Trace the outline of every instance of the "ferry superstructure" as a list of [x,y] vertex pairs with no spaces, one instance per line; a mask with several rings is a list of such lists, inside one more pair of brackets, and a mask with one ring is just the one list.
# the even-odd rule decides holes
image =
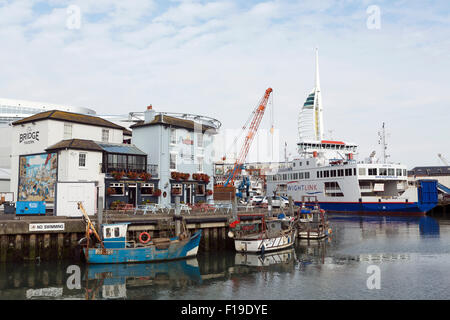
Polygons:
[[384,160],[380,163],[376,161],[373,154],[364,162],[356,161],[357,148],[356,144],[343,141],[324,140],[323,135],[322,104],[318,71],[318,56],[316,50],[316,76],[315,87],[309,95],[300,112],[299,121],[299,137],[298,150],[300,157],[285,164],[275,172],[267,176],[267,195],[292,196],[295,204],[299,205],[303,202],[307,205],[317,201],[321,208],[331,212],[372,213],[422,215],[437,205],[437,196],[436,181],[430,180],[408,181],[406,165],[389,163]]

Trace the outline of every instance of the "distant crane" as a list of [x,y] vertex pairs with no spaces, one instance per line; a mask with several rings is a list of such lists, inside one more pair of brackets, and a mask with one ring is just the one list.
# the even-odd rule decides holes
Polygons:
[[437,154],[437,155],[442,162],[447,166],[449,166],[449,163],[445,157],[440,153]]
[[[229,184],[234,185],[234,181],[236,177],[241,171],[243,169],[243,165],[245,161],[252,142],[257,132],[260,123],[264,114],[270,94],[272,93],[272,88],[268,88],[253,112],[253,117],[246,135],[245,140],[237,157],[235,161],[234,165],[227,178],[223,186],[225,187]],[[244,125],[244,130],[246,127]]]

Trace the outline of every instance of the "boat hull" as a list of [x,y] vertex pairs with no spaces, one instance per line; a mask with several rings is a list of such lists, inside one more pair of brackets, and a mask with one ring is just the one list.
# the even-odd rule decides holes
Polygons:
[[147,262],[152,262],[173,260],[187,258],[196,256],[201,238],[202,231],[200,230],[187,240],[172,242],[168,248],[164,249],[159,249],[154,246],[150,246],[133,248],[114,248],[110,249],[94,248],[83,248],[87,263],[124,263]]
[[291,232],[281,236],[271,238],[263,239],[249,239],[243,238],[234,240],[235,248],[237,252],[250,253],[260,253],[279,250],[291,247],[294,243],[296,234],[296,230],[292,230]]
[[[392,202],[389,203],[385,202],[335,202],[318,202],[320,207],[328,212],[340,213],[363,214],[380,214],[384,215],[421,216],[425,215],[427,211],[431,210],[436,205],[432,204],[422,204],[415,202],[408,203]],[[299,200],[294,203],[300,207],[301,203]],[[305,206],[313,206],[313,203],[306,203]]]

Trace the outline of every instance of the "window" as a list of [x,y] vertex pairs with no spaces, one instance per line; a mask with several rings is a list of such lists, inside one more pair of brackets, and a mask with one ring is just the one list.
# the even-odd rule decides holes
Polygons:
[[365,175],[366,175],[366,168],[359,168],[359,174],[360,176]]
[[109,129],[102,129],[102,142],[109,142]]
[[170,153],[170,170],[176,170],[176,161],[177,155],[174,153]]
[[336,170],[331,170],[331,177],[336,177]]
[[120,233],[119,227],[115,227],[114,230],[114,237],[119,237]]
[[316,177],[319,178],[319,173],[321,172],[317,171],[316,173]]
[[309,161],[306,161],[306,165],[309,165]]
[[379,175],[384,176],[388,175],[387,174],[387,169],[385,168],[380,168],[379,171]]
[[395,174],[395,169],[390,169],[392,168],[388,169],[388,175],[390,176],[394,176]]
[[172,144],[176,144],[176,130],[175,128],[171,128],[170,131],[170,143]]
[[205,185],[201,184],[198,184],[196,188],[196,195],[200,196],[204,196],[205,194]]
[[349,169],[345,169],[345,176],[351,176],[352,174],[352,169],[351,168]]
[[372,176],[376,176],[377,174],[377,168],[369,168],[368,171],[368,175]]
[[64,123],[64,139],[71,139],[72,137],[72,124]]
[[408,175],[406,173],[406,169],[403,169],[403,176],[404,176]]
[[148,183],[143,183],[141,187],[141,195],[152,195],[154,192],[154,184]]
[[309,172],[305,172],[305,179],[309,179],[310,177],[310,173]]
[[107,194],[110,195],[123,196],[124,194],[124,184],[122,183],[111,183],[107,189]]
[[199,172],[203,172],[203,157],[197,157],[198,169],[197,167],[198,171]]
[[79,153],[79,167],[86,167],[86,158],[87,154],[85,153]]
[[111,238],[111,228],[106,228],[106,238]]
[[203,148],[203,134],[201,133],[197,133],[197,146],[201,148],[202,146]]
[[401,176],[402,174],[402,170],[400,169],[396,169],[396,174],[397,176]]
[[338,176],[344,176],[344,169],[339,169],[338,172]]
[[321,179],[323,176],[324,178],[323,171],[318,172],[321,174],[319,175]]
[[299,174],[299,179],[303,179],[304,178],[304,174],[305,173],[301,172]]

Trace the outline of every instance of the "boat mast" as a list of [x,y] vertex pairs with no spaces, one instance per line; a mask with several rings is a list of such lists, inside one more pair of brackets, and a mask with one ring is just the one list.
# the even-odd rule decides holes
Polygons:
[[382,150],[383,162],[384,164],[387,163],[387,159],[389,156],[386,152],[387,148],[386,137],[385,127],[385,123],[383,122],[381,131],[378,132],[379,138],[379,139],[378,143],[382,145]]

